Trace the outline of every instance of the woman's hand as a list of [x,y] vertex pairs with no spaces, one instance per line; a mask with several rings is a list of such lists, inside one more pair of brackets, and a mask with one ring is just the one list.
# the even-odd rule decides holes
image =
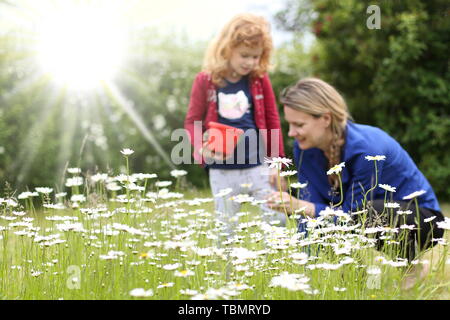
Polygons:
[[285,209],[289,216],[297,210],[303,209],[300,213],[311,217],[315,217],[315,206],[313,203],[303,200],[298,199],[295,197],[290,195],[286,192],[278,193],[280,192],[274,192],[267,197],[267,206],[272,209],[277,211],[284,212]]
[[[269,175],[269,183],[277,190],[279,190],[278,177],[278,173],[276,168],[271,168],[273,169],[268,169],[270,170]],[[281,186],[281,190],[283,191],[287,191],[287,183],[285,178],[284,177],[280,177]]]

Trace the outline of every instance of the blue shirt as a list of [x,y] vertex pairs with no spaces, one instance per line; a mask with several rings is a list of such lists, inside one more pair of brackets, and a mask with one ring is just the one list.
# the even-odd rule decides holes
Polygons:
[[[346,128],[345,144],[342,149],[341,162],[346,162],[341,174],[343,189],[343,199],[342,208],[344,212],[352,212],[362,209],[364,194],[375,184],[375,170],[374,161],[365,160],[366,156],[384,155],[386,159],[382,161],[376,161],[378,176],[378,184],[387,184],[397,189],[393,194],[393,200],[401,201],[403,197],[421,189],[427,192],[418,198],[419,207],[441,211],[436,197],[432,187],[408,154],[399,144],[396,140],[380,129],[372,126],[358,124],[348,121]],[[317,148],[301,150],[295,140],[294,147],[294,159],[297,166],[299,182],[307,183],[307,187],[301,191],[301,198],[315,204],[316,216],[332,202],[336,204],[340,202],[340,195],[333,194],[327,176],[328,162],[323,152]],[[384,199],[386,191],[378,186],[367,196],[367,200]]]
[[254,120],[253,101],[250,89],[248,76],[245,76],[235,83],[226,81],[226,86],[217,90],[217,94],[218,122],[227,125],[241,129],[245,132],[244,136],[240,139],[238,145],[235,150],[233,158],[227,160],[222,163],[214,163],[208,166],[210,168],[233,169],[239,169],[252,167],[262,164],[258,152],[260,145],[258,129]]

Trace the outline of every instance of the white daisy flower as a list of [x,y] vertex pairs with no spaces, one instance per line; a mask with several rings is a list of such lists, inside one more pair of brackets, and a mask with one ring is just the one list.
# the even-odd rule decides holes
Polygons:
[[158,187],[162,188],[167,187],[171,185],[172,185],[172,181],[157,181],[155,184],[156,187]]
[[382,155],[371,156],[367,155],[366,157],[365,155],[365,159],[369,161],[382,161],[386,159],[386,156]]
[[398,203],[392,202],[389,202],[385,203],[385,208],[399,208],[400,206],[400,204]]
[[288,272],[284,272],[279,275],[272,278],[269,286],[272,287],[280,287],[285,288],[292,291],[303,290],[311,289],[310,288],[309,283],[308,285],[309,278],[301,274],[289,274]]
[[436,217],[437,216],[432,216],[432,217],[424,219],[424,222],[427,223],[433,221]]
[[81,169],[79,168],[68,168],[67,171],[72,174],[79,174],[81,173]]
[[180,292],[181,294],[190,296],[194,296],[198,294],[198,291],[189,289],[181,289]]
[[405,211],[401,210],[397,210],[397,214],[400,215],[409,215],[413,213],[411,210],[403,210]]
[[282,177],[287,176],[292,176],[296,174],[298,172],[295,170],[290,170],[286,171],[280,172],[280,176]]
[[345,162],[343,162],[341,163],[336,165],[331,168],[327,171],[327,175],[335,174],[339,174],[342,170],[343,167],[345,167]]
[[438,228],[449,230],[450,230],[450,218],[447,217],[446,216],[444,221],[441,221],[437,222],[437,224]]
[[52,188],[44,187],[36,187],[35,189],[38,193],[49,194],[54,191],[53,190]]
[[184,270],[178,271],[179,270],[175,271],[174,276],[179,277],[187,277],[195,275],[195,273],[193,271],[189,270]]
[[288,158],[276,157],[272,157],[274,158],[267,158],[263,161],[268,164],[269,164],[269,168],[275,168],[279,170],[281,170],[281,169],[284,164],[287,168],[288,167],[292,164],[292,160]]
[[146,290],[142,288],[136,288],[132,290],[131,290],[129,294],[132,296],[137,297],[149,297],[154,295],[154,293],[152,289]]
[[157,290],[158,289],[164,288],[171,287],[175,284],[172,282],[168,282],[170,283],[161,283],[161,284],[157,286]]
[[424,190],[418,190],[420,191],[416,191],[408,195],[403,197],[403,200],[410,200],[420,196],[426,193],[426,191]]
[[108,175],[104,173],[98,173],[94,175],[89,178],[95,183],[101,181],[106,181],[108,177]]
[[415,229],[417,227],[414,225],[410,225],[404,224],[400,226],[400,229],[404,229],[411,230]]
[[379,184],[379,187],[389,192],[396,192],[396,187],[393,187],[387,184]]
[[65,185],[66,187],[79,186],[83,185],[83,178],[78,176],[76,177],[68,178]]
[[172,176],[176,178],[187,175],[187,171],[183,170],[173,170],[170,172],[171,176]]
[[293,183],[289,185],[291,186],[289,187],[297,189],[302,189],[306,187],[307,185],[307,183]]
[[128,156],[134,153],[134,150],[132,150],[128,148],[125,148],[120,151],[124,156]]
[[86,201],[86,197],[82,194],[75,194],[71,196],[70,201],[73,202],[84,202]]
[[180,266],[181,268],[181,264],[179,263],[175,263],[173,264],[168,264],[163,266],[163,269],[166,270],[174,270],[179,268]]

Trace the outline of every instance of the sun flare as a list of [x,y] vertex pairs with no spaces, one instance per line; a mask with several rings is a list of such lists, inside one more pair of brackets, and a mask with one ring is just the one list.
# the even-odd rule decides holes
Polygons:
[[101,83],[112,79],[119,69],[125,52],[126,35],[116,13],[89,7],[67,7],[43,18],[38,28],[37,57],[43,72],[51,76],[54,81],[71,89],[90,89],[98,87]]

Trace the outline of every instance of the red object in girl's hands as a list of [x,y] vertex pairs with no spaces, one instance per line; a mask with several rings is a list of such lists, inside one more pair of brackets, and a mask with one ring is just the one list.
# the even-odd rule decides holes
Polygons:
[[210,130],[208,140],[207,148],[214,152],[219,152],[224,154],[228,156],[232,154],[237,145],[239,138],[244,132],[242,129],[237,128],[223,124],[212,121],[208,123],[208,130]]

